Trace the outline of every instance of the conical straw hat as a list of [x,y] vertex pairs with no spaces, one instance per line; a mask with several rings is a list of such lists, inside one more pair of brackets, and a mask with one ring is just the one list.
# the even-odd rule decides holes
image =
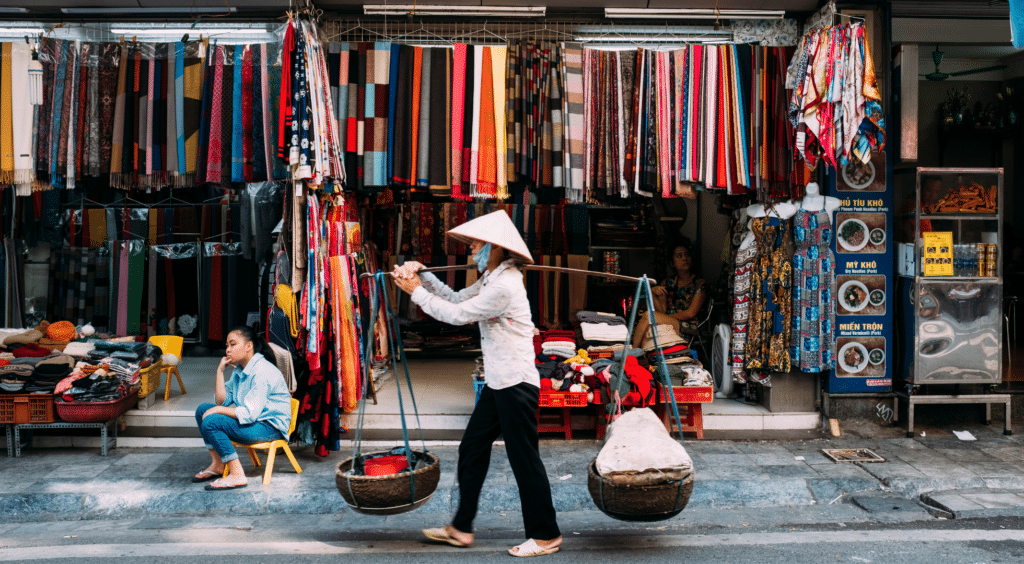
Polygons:
[[467,222],[448,231],[447,235],[463,243],[470,244],[474,239],[490,243],[503,248],[520,261],[530,265],[534,263],[529,250],[507,213],[501,209]]

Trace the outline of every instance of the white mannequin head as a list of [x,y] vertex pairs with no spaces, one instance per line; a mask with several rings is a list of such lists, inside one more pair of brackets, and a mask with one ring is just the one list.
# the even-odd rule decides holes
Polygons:
[[811,182],[806,185],[805,192],[807,196],[816,196],[820,195],[820,190],[819,185],[815,182]]

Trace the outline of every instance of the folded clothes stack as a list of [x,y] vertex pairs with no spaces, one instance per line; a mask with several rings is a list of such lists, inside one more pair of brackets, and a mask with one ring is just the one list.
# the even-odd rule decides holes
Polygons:
[[541,333],[541,349],[540,353],[547,356],[565,359],[572,357],[576,354],[576,346],[575,335],[572,331],[558,330],[553,329]]
[[590,344],[599,343],[623,343],[628,339],[629,335],[628,329],[625,324],[621,324],[593,323],[585,322],[580,324],[580,328],[582,339]]
[[108,401],[120,399],[128,393],[130,387],[116,374],[107,372],[103,370],[97,370],[92,375],[75,380],[70,388],[62,394],[62,400],[67,401]]
[[[714,385],[712,375],[697,361],[695,360],[690,363],[683,365],[667,365],[670,383],[674,386],[681,386],[688,387],[697,386],[706,387]],[[659,369],[658,376],[658,382],[664,381]]]
[[11,351],[16,358],[39,358],[47,356],[52,352],[50,349],[35,343],[30,343],[19,346]]

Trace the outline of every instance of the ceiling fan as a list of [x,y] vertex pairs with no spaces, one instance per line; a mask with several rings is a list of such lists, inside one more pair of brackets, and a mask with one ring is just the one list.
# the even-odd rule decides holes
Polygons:
[[985,72],[1005,69],[1008,65],[996,65],[949,73],[941,72],[939,68],[945,52],[939,50],[938,45],[936,45],[935,51],[932,52],[932,58],[935,65],[935,71],[930,73],[921,75],[927,79],[933,81],[942,81],[951,77],[955,77],[976,74]]

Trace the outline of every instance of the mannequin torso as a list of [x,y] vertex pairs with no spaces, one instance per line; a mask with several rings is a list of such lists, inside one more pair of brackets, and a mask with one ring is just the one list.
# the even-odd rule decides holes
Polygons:
[[812,182],[807,185],[805,197],[800,202],[800,209],[807,211],[819,211],[824,210],[829,213],[830,221],[834,211],[840,207],[841,203],[840,199],[834,197],[821,195],[818,184]]
[[759,203],[750,205],[746,209],[747,215],[751,218],[751,222],[748,222],[748,232],[739,246],[741,248],[746,248],[754,243],[754,235],[752,229],[752,220],[757,218],[768,217],[777,217],[781,219],[788,219],[794,216],[798,207],[791,203],[785,202],[781,202],[768,206]]

